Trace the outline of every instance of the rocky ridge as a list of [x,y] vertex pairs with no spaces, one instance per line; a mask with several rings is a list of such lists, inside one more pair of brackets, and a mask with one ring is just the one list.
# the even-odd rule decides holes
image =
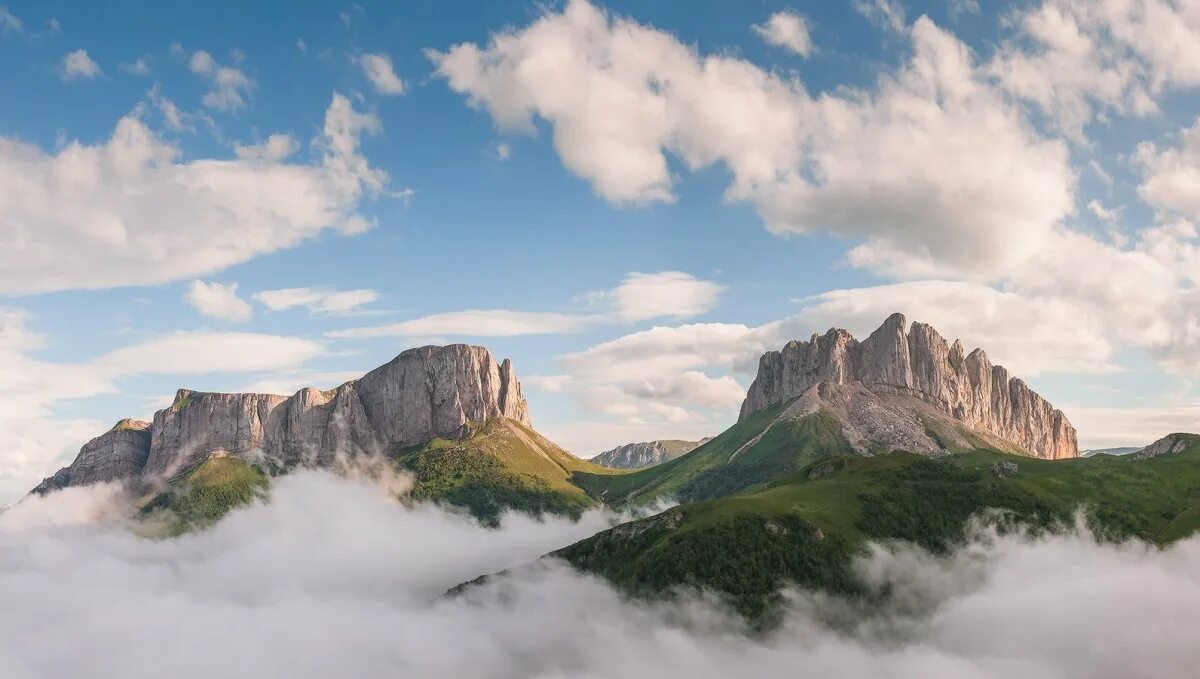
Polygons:
[[1181,453],[1200,441],[1200,436],[1183,433],[1173,433],[1159,439],[1134,453],[1132,459],[1136,461],[1141,461],[1165,455]]
[[[895,414],[911,401],[924,405],[917,411],[932,411],[955,421],[988,439],[996,437],[1036,456],[1051,459],[1079,457],[1076,432],[1064,414],[999,365],[993,365],[981,348],[966,354],[960,341],[950,343],[929,325],[915,322],[909,326],[903,314],[894,314],[862,342],[843,329],[834,328],[807,341],[793,341],[760,357],[758,373],[741,408],[740,421],[759,411],[796,399],[811,391],[810,399],[834,398],[851,407],[852,415],[879,409],[908,423],[919,432],[901,437],[892,447],[904,447],[905,441],[915,441],[914,449],[939,444],[937,436],[919,434],[922,424],[911,417]],[[870,425],[872,415],[857,418]]]
[[679,440],[660,440],[625,444],[599,454],[591,458],[592,462],[609,468],[626,469],[638,469],[656,465],[685,454],[698,447],[709,439],[704,439],[698,442]]
[[170,478],[188,471],[213,454],[263,456],[274,465],[285,466],[296,463],[329,464],[338,454],[378,451],[422,443],[437,437],[462,438],[470,434],[470,423],[505,417],[530,426],[529,410],[510,360],[498,363],[486,348],[465,345],[426,346],[407,350],[388,363],[355,380],[328,391],[306,388],[291,396],[247,393],[210,393],[179,389],[171,407],[156,412],[151,423],[126,419],[84,446],[75,460],[33,489],[40,493],[64,487],[141,477]]

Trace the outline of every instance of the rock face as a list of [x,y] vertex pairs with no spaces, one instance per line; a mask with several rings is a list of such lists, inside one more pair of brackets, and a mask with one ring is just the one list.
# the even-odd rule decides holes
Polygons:
[[683,455],[698,447],[709,439],[698,442],[678,440],[662,440],[625,444],[599,454],[590,460],[595,463],[607,467],[621,469],[638,469],[656,465]]
[[1137,462],[1161,456],[1183,452],[1193,445],[1200,442],[1200,436],[1182,433],[1175,433],[1166,436],[1145,447],[1134,453],[1132,459]]
[[468,345],[427,346],[406,351],[388,363],[331,391],[306,388],[293,395],[204,393],[180,388],[171,407],[156,412],[152,423],[124,420],[112,430],[85,445],[74,462],[40,484],[35,493],[63,487],[137,477],[171,477],[189,470],[214,453],[261,454],[277,464],[306,463],[326,464],[340,453],[368,452],[423,443],[435,437],[460,438],[469,434],[469,423],[504,417],[530,426],[528,407],[510,360],[498,364],[487,349]]
[[758,373],[742,406],[739,420],[768,407],[793,400],[817,385],[859,385],[874,394],[915,399],[975,430],[1008,442],[1039,457],[1050,459],[1079,457],[1076,433],[1066,416],[1000,366],[992,365],[982,348],[965,355],[961,342],[949,343],[929,325],[915,322],[909,327],[903,314],[894,314],[861,343],[844,330],[834,329],[805,341],[791,341],[779,351],[768,352],[761,357]]

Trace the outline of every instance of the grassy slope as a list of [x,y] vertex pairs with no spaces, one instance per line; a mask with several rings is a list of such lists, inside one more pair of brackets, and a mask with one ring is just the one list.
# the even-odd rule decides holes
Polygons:
[[177,482],[174,487],[150,498],[142,509],[144,516],[163,511],[168,522],[170,533],[180,533],[210,525],[218,520],[235,507],[246,504],[265,493],[269,484],[267,476],[260,470],[235,457],[223,456],[208,459]]
[[[771,609],[779,587],[788,582],[849,594],[858,591],[847,567],[868,539],[905,539],[939,552],[963,539],[966,519],[987,509],[1002,508],[1034,527],[1070,521],[1078,507],[1088,507],[1091,524],[1104,538],[1117,539],[1132,536],[1164,544],[1200,528],[1200,439],[1187,451],[1142,462],[1109,456],[1054,462],[985,451],[967,453],[937,461],[902,453],[873,457],[826,460],[757,492],[679,507],[667,513],[607,531],[557,552],[578,567],[604,575],[634,593],[657,593],[674,586],[700,586],[727,594],[742,613],[758,618]],[[1013,461],[1021,469],[1015,478],[999,478],[991,470],[998,461]]]
[[479,425],[471,436],[463,440],[436,439],[424,445],[406,448],[398,452],[395,459],[400,467],[413,473],[417,480],[412,495],[417,499],[440,501],[464,507],[484,522],[494,522],[502,511],[512,508],[536,514],[553,513],[577,516],[582,510],[595,505],[596,501],[571,481],[576,474],[597,478],[616,472],[575,457],[522,424],[506,419],[495,419]]
[[[651,502],[658,498],[672,498],[680,502],[691,502],[720,497],[756,488],[796,471],[817,458],[831,454],[851,454],[852,450],[841,434],[840,426],[832,416],[822,412],[770,426],[784,407],[777,406],[753,415],[745,421],[735,425],[704,445],[676,459],[648,468],[630,472],[597,474],[582,472],[573,477],[574,482],[607,504],[616,507]],[[734,455],[740,448],[762,433],[761,439]]]

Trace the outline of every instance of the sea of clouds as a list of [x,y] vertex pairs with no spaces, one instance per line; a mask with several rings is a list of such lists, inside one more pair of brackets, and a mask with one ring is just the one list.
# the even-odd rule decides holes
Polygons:
[[148,539],[131,532],[119,489],[107,486],[73,489],[23,502],[0,515],[0,677],[15,679],[54,677],[623,677],[835,676],[842,677],[1193,677],[1200,666],[1200,541],[1191,539],[1162,550],[1137,544],[1101,545],[1082,529],[1051,537],[998,536],[979,529],[970,544],[945,558],[898,546],[874,548],[858,565],[868,584],[891,592],[887,604],[871,609],[815,594],[793,591],[784,624],[769,635],[754,635],[710,597],[695,595],[658,605],[628,600],[602,581],[552,561],[516,569],[458,597],[441,596],[446,589],[476,576],[524,564],[608,526],[614,517],[593,511],[576,522],[507,515],[499,529],[483,528],[466,516],[429,505],[404,505],[369,481],[307,471],[276,480],[270,501],[236,511],[212,529],[174,539]]

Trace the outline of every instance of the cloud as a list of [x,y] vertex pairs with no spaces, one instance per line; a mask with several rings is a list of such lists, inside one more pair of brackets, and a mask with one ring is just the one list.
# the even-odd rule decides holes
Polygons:
[[699,279],[687,273],[676,271],[666,271],[655,273],[630,272],[621,284],[612,290],[591,293],[585,297],[592,303],[610,305],[615,314],[628,322],[633,322],[665,317],[688,318],[703,315],[712,309],[725,288],[713,282]]
[[254,299],[267,307],[269,311],[276,312],[301,307],[306,307],[311,314],[346,314],[377,300],[380,295],[373,289],[360,289],[341,291],[332,288],[312,287],[301,287],[261,291],[253,295]]
[[791,11],[782,11],[771,15],[767,22],[761,25],[753,25],[752,30],[769,44],[785,48],[804,57],[810,56],[813,48],[808,20],[803,16]]
[[856,12],[881,28],[896,33],[904,32],[906,20],[906,13],[902,4],[897,0],[854,0],[853,6]]
[[103,74],[98,64],[90,58],[86,50],[80,49],[69,53],[64,57],[61,63],[61,73],[63,80],[92,79]]
[[573,333],[581,331],[596,322],[592,316],[546,312],[525,312],[505,310],[466,310],[462,311],[440,313],[388,325],[347,329],[328,332],[326,336],[334,338],[363,338],[421,336],[451,336],[506,337],[530,335]]
[[15,33],[22,33],[24,26],[23,21],[9,11],[7,7],[0,6],[0,34]]
[[210,54],[203,50],[196,50],[189,59],[189,70],[208,79],[210,83],[210,91],[204,95],[202,102],[205,107],[225,112],[233,112],[245,107],[246,101],[254,87],[254,83],[244,72],[237,68],[218,64]]
[[1121,216],[1122,208],[1107,208],[1099,200],[1093,199],[1086,204],[1090,212],[1103,222],[1117,222]]
[[296,139],[289,134],[271,134],[267,140],[259,144],[245,145],[235,143],[235,152],[238,158],[245,160],[257,160],[269,163],[278,163],[292,156],[299,148],[299,144]]
[[[943,558],[901,546],[874,549],[857,564],[863,580],[882,593],[875,608],[865,609],[839,599],[794,592],[778,630],[756,635],[710,599],[687,594],[672,602],[649,603],[628,599],[603,582],[552,562],[521,569],[456,598],[441,598],[443,589],[481,574],[517,566],[606,526],[608,517],[592,513],[579,523],[506,515],[499,529],[484,529],[465,517],[423,504],[406,507],[361,484],[307,471],[278,480],[270,503],[238,511],[210,530],[177,539],[149,540],[132,535],[111,517],[112,490],[78,489],[28,501],[0,517],[0,606],[0,661],[13,676],[83,675],[98,677],[212,677],[236,667],[255,676],[558,677],[716,677],[785,675],[800,667],[815,676],[958,677],[1187,676],[1194,666],[1190,632],[1200,621],[1200,544],[1194,538],[1162,550],[1138,544],[1102,544],[1084,533],[1045,537],[981,536]],[[834,630],[829,618],[845,621]]]
[[94,359],[90,365],[98,369],[100,373],[113,377],[148,374],[186,375],[210,373],[234,373],[278,370],[297,366],[319,355],[324,349],[320,343],[296,337],[254,333],[214,332],[191,332],[179,331],[118,349]]
[[1164,149],[1152,142],[1144,142],[1138,145],[1134,160],[1142,172],[1142,181],[1138,188],[1139,196],[1150,205],[1200,222],[1200,118],[1190,126],[1181,131],[1178,146]]
[[526,28],[494,34],[486,47],[465,43],[430,55],[440,76],[505,130],[533,134],[538,118],[552,128],[554,145],[565,167],[590,182],[597,195],[614,202],[641,204],[675,200],[668,154],[690,171],[722,163],[733,177],[725,198],[753,204],[772,233],[785,234],[827,231],[866,241],[851,261],[908,278],[939,271],[986,280],[1032,254],[1073,206],[1074,179],[1065,143],[1041,138],[973,62],[970,48],[923,17],[907,33],[913,55],[894,72],[882,75],[872,92],[846,89],[813,97],[796,78],[786,78],[733,56],[701,55],[671,34],[611,16],[584,0],[572,0],[561,13],[549,12]]
[[613,322],[631,323],[657,318],[689,318],[707,313],[715,304],[724,287],[710,281],[702,280],[684,272],[667,271],[655,273],[631,273],[614,289],[587,293],[580,298],[597,310],[590,313],[568,313],[478,309],[440,313],[388,325],[347,329],[326,333],[330,338],[353,338],[423,336],[509,336],[577,333],[592,327]]
[[253,317],[253,310],[247,302],[237,296],[237,284],[208,283],[196,279],[190,285],[185,295],[186,300],[196,311],[205,316],[230,322],[247,322]]
[[363,194],[377,195],[386,188],[387,174],[370,166],[359,150],[359,135],[379,130],[378,119],[355,111],[347,98],[335,93],[326,114],[324,135],[316,141],[322,157],[312,164],[202,158],[181,160],[179,148],[160,137],[135,115],[122,117],[108,141],[93,145],[77,141],[66,142],[55,155],[15,139],[0,137],[0,203],[6,207],[0,228],[0,293],[13,294],[154,284],[200,276],[288,247],[328,231],[357,233],[369,223],[354,213]]
[[399,95],[405,93],[405,87],[403,82],[395,73],[391,59],[388,55],[380,53],[378,54],[364,54],[357,60],[364,73],[379,93],[390,96]]
[[122,63],[119,67],[124,71],[132,75],[145,76],[150,74],[150,66],[147,57],[138,57],[135,61],[128,63]]

